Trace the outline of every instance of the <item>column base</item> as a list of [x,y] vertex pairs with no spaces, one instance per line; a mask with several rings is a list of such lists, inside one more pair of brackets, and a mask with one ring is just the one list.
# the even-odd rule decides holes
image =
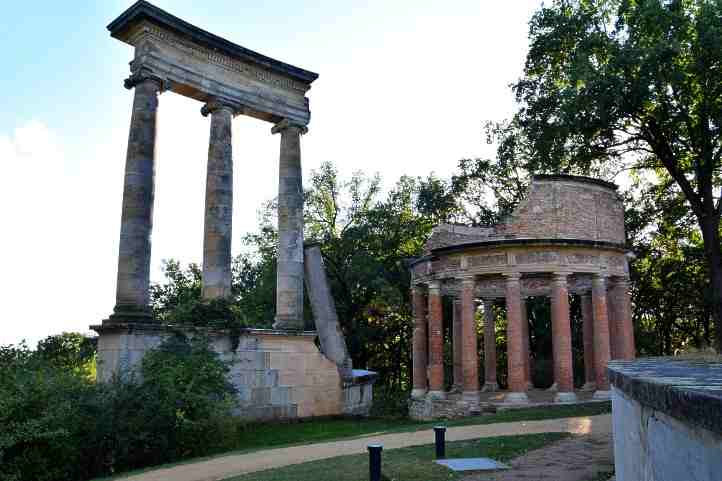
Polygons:
[[446,393],[443,391],[429,391],[427,395],[428,399],[446,399]]
[[291,319],[282,319],[276,318],[276,319],[272,327],[276,330],[289,331],[303,331],[304,324],[303,320]]
[[455,393],[462,393],[463,391],[463,386],[460,384],[454,384],[449,391],[450,394]]
[[573,392],[558,392],[554,398],[554,403],[574,403],[578,401],[577,395]]
[[462,401],[469,403],[476,404],[480,403],[480,395],[479,391],[464,391],[462,394]]
[[495,382],[491,383],[485,383],[482,387],[481,392],[495,392],[499,390],[499,385]]
[[148,307],[141,306],[119,305],[115,305],[112,315],[109,315],[107,319],[103,320],[103,324],[126,323],[139,323],[137,324],[152,323],[154,320],[152,310]]
[[535,389],[535,388],[532,382],[530,381],[528,382],[527,383],[527,391]]
[[589,392],[597,390],[596,389],[596,383],[594,382],[586,382],[581,388],[582,391],[589,391]]
[[529,400],[525,392],[511,392],[506,395],[504,399],[504,403],[509,404],[516,404],[514,405],[523,404],[528,404]]
[[411,398],[418,399],[423,399],[426,395],[428,390],[424,389],[416,388],[418,389],[412,389],[411,394]]
[[555,381],[547,390],[549,392],[557,392],[558,390],[558,385]]
[[611,399],[611,391],[609,390],[597,390],[593,395],[592,399],[595,400],[602,400],[606,401]]

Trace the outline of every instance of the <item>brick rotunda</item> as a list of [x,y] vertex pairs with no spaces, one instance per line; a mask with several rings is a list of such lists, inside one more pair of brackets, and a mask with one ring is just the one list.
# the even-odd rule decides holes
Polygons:
[[[614,184],[593,178],[559,175],[539,175],[533,177],[527,196],[510,216],[498,225],[476,228],[445,224],[436,226],[425,247],[424,255],[411,263],[414,320],[413,343],[413,388],[410,405],[411,415],[418,418],[449,417],[477,412],[487,403],[518,405],[533,402],[575,403],[583,394],[574,391],[569,295],[574,294],[581,296],[585,385],[584,396],[599,400],[610,398],[607,364],[610,359],[634,359],[635,353],[629,289],[628,251],[626,247],[622,201]],[[552,391],[539,394],[533,389],[530,364],[529,331],[526,298],[548,296],[551,304],[554,385]],[[507,322],[508,391],[498,392],[494,317],[492,305],[505,305]],[[444,296],[453,304],[451,324],[453,361],[453,388],[447,393],[444,363]],[[477,311],[483,311],[484,385],[480,386],[477,340]]]

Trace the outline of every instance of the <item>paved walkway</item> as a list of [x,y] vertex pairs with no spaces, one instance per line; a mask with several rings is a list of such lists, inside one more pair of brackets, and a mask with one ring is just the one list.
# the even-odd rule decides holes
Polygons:
[[[126,481],[216,481],[237,475],[311,461],[345,455],[365,453],[367,445],[371,443],[382,443],[385,450],[433,443],[433,430],[367,436],[332,442],[265,450],[244,454],[221,456],[202,461],[163,468],[119,479]],[[611,416],[607,414],[597,416],[535,421],[527,421],[470,426],[452,427],[447,430],[446,437],[448,441],[466,440],[486,437],[553,432],[566,432],[577,434],[609,435],[611,431]]]

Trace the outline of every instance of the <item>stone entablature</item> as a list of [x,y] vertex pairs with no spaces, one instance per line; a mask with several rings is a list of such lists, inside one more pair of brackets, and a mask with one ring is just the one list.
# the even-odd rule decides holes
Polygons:
[[[574,402],[569,295],[581,295],[584,324],[584,345],[586,388],[597,389],[596,399],[608,398],[610,392],[605,366],[610,359],[630,359],[634,357],[634,341],[628,280],[630,255],[625,245],[623,204],[614,184],[591,178],[562,175],[533,177],[526,197],[509,217],[497,225],[481,228],[444,224],[435,227],[425,247],[424,256],[410,262],[415,322],[414,337],[414,388],[411,395],[417,400],[426,396],[436,400],[443,398],[444,373],[440,339],[444,320],[441,305],[444,295],[455,299],[453,335],[463,338],[453,342],[454,358],[454,387],[463,393],[462,400],[473,410],[478,394],[475,314],[477,301],[483,301],[485,314],[485,389],[497,389],[493,332],[487,330],[493,303],[503,298],[507,313],[507,348],[509,391],[507,399],[511,404],[527,402],[526,392],[531,386],[529,351],[529,329],[526,305],[527,297],[545,296],[551,299],[556,402]],[[414,406],[436,406],[432,402]]]
[[144,1],[139,1],[107,26],[112,36],[135,47],[135,54],[131,66],[132,73],[146,69],[164,81],[164,88],[203,102],[218,99],[233,106],[240,113],[276,123],[285,119],[305,126],[310,121],[310,112],[305,94],[318,74],[284,63],[237,45],[190,24]]

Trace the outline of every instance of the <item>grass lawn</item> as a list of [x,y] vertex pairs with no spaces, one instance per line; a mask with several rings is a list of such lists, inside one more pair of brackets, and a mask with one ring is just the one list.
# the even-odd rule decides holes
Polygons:
[[[368,454],[344,456],[294,465],[230,478],[228,481],[367,481],[369,475]],[[462,475],[434,463],[434,444],[398,449],[382,452],[382,479],[390,481],[447,481],[461,479]],[[546,433],[505,437],[484,438],[476,440],[448,442],[446,448],[447,458],[478,457],[489,457],[499,460],[506,461],[521,455],[528,451],[540,448],[548,444],[569,437],[568,433]]]
[[[552,406],[510,410],[488,415],[475,416],[442,422],[421,422],[403,418],[339,418],[303,420],[292,422],[258,423],[249,424],[239,427],[239,432],[233,443],[237,448],[205,457],[184,459],[163,466],[169,466],[194,462],[215,457],[297,445],[318,443],[371,435],[377,435],[398,432],[409,432],[428,429],[437,424],[444,424],[450,427],[456,426],[477,425],[599,415],[611,412],[611,402],[576,405]],[[108,478],[98,478],[107,481],[115,478],[154,470],[162,466],[154,466],[124,473]]]
[[365,418],[351,419],[345,418],[303,421],[291,423],[250,424],[239,434],[238,445],[243,451],[300,444],[307,444],[370,435],[423,430],[438,424],[450,426],[480,425],[507,422],[527,421],[598,415],[611,412],[611,402],[604,403],[591,403],[583,405],[553,406],[511,410],[489,415],[474,416],[442,422],[418,422],[407,418],[397,419]]

